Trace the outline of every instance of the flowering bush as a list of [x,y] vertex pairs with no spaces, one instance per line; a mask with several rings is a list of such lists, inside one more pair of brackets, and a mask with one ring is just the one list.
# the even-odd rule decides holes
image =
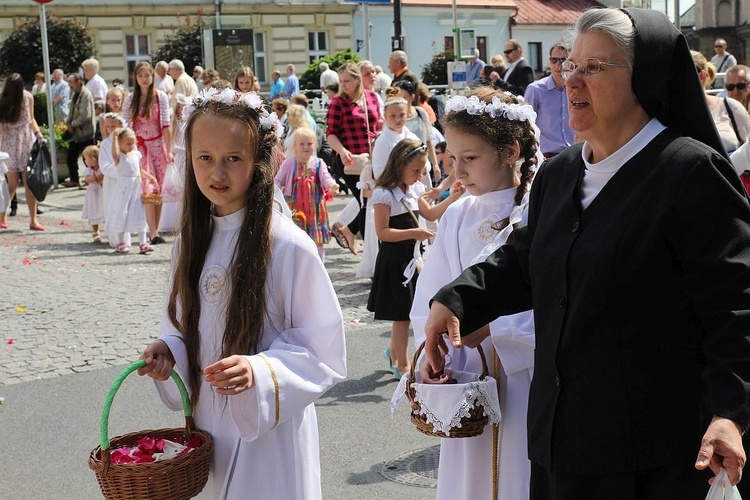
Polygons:
[[[64,132],[67,130],[67,126],[61,123],[54,125],[54,131],[56,148],[58,151],[63,150],[69,150],[69,142],[65,141],[62,137]],[[49,140],[49,128],[46,126],[40,126],[40,130],[46,140]]]
[[149,463],[177,457],[184,455],[201,445],[201,438],[197,436],[187,439],[173,438],[168,440],[158,437],[152,437],[146,436],[137,440],[134,446],[124,446],[113,449],[110,456],[112,463],[119,464],[132,464]]

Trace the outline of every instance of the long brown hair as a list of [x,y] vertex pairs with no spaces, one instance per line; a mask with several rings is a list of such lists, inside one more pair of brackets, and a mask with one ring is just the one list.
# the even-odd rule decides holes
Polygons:
[[170,293],[167,311],[170,321],[181,332],[187,351],[192,403],[198,403],[201,381],[199,320],[201,315],[200,300],[200,278],[212,238],[213,226],[210,200],[199,190],[192,164],[192,141],[195,122],[206,115],[240,122],[248,127],[254,152],[254,169],[252,181],[245,197],[246,203],[245,214],[235,247],[232,250],[231,267],[228,272],[231,277],[231,286],[222,343],[222,357],[252,354],[258,352],[266,314],[266,281],[271,252],[270,230],[275,167],[271,160],[272,149],[277,140],[275,132],[259,128],[259,114],[256,109],[240,104],[231,105],[213,101],[196,108],[188,119],[185,130],[186,156],[185,194],[183,198],[181,226],[181,241],[174,269],[173,286]]
[[141,61],[135,67],[133,75],[134,74],[135,83],[133,91],[133,98],[131,110],[131,122],[134,122],[140,111],[142,92],[140,86],[137,81],[137,77],[140,71],[145,68],[146,70],[150,71],[152,77],[152,81],[146,93],[145,100],[143,105],[142,116],[148,120],[151,116],[151,108],[153,104],[155,96],[154,85],[154,77],[155,71],[148,61]]
[[23,107],[24,92],[24,84],[23,79],[19,73],[12,73],[6,80],[3,89],[2,94],[0,94],[0,122],[7,123],[14,123],[18,122],[21,116],[21,112]]
[[[515,204],[520,205],[527,191],[534,173],[534,167],[537,163],[536,154],[538,146],[538,140],[529,121],[510,120],[501,115],[494,117],[486,113],[471,114],[465,110],[450,112],[443,116],[441,122],[444,128],[454,127],[464,133],[473,135],[490,144],[495,148],[500,159],[507,157],[516,140],[520,148],[520,158],[523,162],[520,167],[520,181],[515,198]],[[495,96],[506,104],[520,104],[516,97],[489,86],[475,87],[466,97],[474,95],[481,101],[489,105]]]
[[403,139],[397,143],[391,151],[385,166],[383,174],[376,180],[376,187],[382,187],[388,189],[393,189],[397,187],[401,184],[403,171],[408,163],[416,157],[421,157],[425,162],[427,158],[426,148],[419,140],[407,139]]
[[255,87],[255,80],[256,82],[255,76],[251,68],[247,66],[242,66],[244,67],[240,67],[236,74],[234,79],[233,86],[234,90],[239,91],[238,81],[240,77],[249,77],[251,81],[251,91],[253,91]]

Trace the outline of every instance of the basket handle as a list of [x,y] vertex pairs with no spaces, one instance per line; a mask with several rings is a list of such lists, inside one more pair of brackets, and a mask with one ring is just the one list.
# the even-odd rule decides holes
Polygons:
[[[100,442],[102,453],[109,459],[109,454],[110,443],[108,435],[108,423],[111,406],[116,393],[127,376],[136,370],[146,365],[146,361],[142,359],[132,363],[123,369],[123,370],[114,381],[106,397],[101,419],[100,430]],[[175,370],[172,370],[171,377],[176,383],[180,392],[186,421],[186,428],[189,435],[192,432],[194,427],[190,397],[181,378]]]
[[[407,380],[407,389],[411,384],[416,382],[415,375],[415,367],[417,364],[420,355],[426,344],[426,340],[421,343],[421,344],[416,350],[414,354],[413,361],[410,368],[409,376]],[[476,348],[480,356],[482,363],[482,372],[480,376],[480,380],[484,380],[488,376],[489,372],[488,366],[486,360],[486,358],[480,343]]]

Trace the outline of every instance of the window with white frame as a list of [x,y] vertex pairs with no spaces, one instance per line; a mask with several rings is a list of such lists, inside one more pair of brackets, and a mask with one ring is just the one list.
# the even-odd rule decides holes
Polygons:
[[134,72],[135,66],[142,61],[151,61],[150,52],[150,39],[149,35],[139,34],[125,35],[126,58],[128,77],[128,85],[131,89],[136,84]]
[[308,37],[309,59],[310,63],[328,54],[327,35],[325,31],[312,31],[308,33]]
[[254,38],[254,45],[253,49],[254,57],[254,65],[255,75],[257,78],[259,83],[264,84],[268,82],[266,67],[265,34],[261,32],[254,32],[253,36]]

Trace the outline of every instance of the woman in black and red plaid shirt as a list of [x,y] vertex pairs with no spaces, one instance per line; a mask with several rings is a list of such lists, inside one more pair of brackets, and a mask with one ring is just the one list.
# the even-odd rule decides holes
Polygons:
[[[338,69],[340,90],[339,95],[332,100],[328,108],[326,133],[328,142],[337,153],[332,170],[354,165],[353,155],[371,152],[371,146],[374,139],[379,132],[381,124],[380,107],[377,95],[372,91],[364,89],[360,70],[356,63],[349,62]],[[360,175],[343,174],[343,178],[355,198],[360,201],[360,207],[366,205],[366,200],[360,200],[360,191],[356,186]],[[360,232],[360,216],[347,226],[353,236]]]

